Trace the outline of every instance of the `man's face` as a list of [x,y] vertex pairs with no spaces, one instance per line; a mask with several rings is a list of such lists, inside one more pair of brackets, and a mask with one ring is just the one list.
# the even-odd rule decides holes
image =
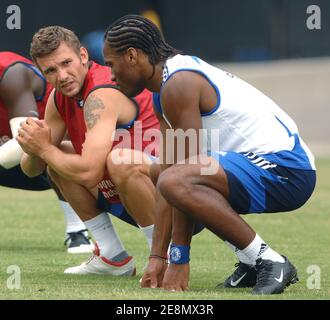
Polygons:
[[82,88],[87,72],[88,54],[85,48],[80,48],[80,54],[77,54],[74,50],[63,41],[58,48],[50,54],[41,58],[37,58],[36,62],[49,83],[50,83],[60,92],[65,96],[72,97],[78,95]]
[[114,49],[110,48],[108,43],[106,41],[103,50],[105,64],[111,68],[112,76],[112,80],[116,82],[122,92],[126,95],[130,97],[134,97],[140,93],[144,90],[145,86],[143,79],[137,65],[136,56],[132,57],[128,53],[122,54],[118,54]]

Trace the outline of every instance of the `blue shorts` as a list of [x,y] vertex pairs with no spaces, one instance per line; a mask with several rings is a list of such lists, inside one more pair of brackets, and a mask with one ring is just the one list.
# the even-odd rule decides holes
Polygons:
[[120,203],[117,203],[113,204],[107,201],[107,200],[102,193],[102,192],[99,191],[98,193],[97,206],[100,210],[111,213],[113,215],[127,223],[128,223],[136,227],[138,227],[138,226],[134,220],[126,210],[124,206]]
[[47,190],[51,188],[46,172],[34,178],[30,178],[23,173],[19,165],[11,169],[5,170],[0,170],[0,185],[6,187],[18,189],[37,191]]
[[[130,215],[126,210],[124,206],[120,203],[113,204],[109,203],[100,191],[99,190],[97,204],[99,209],[103,211],[108,212],[113,215],[125,222],[130,224],[136,227],[139,227]],[[204,226],[200,224],[195,224],[195,228],[193,233],[194,235],[200,232],[204,229]]]
[[313,170],[294,169],[277,165],[258,156],[251,153],[247,154],[232,152],[211,152],[209,155],[218,161],[223,168],[227,175],[229,187],[229,203],[235,211],[241,214],[256,213],[281,212],[292,211],[302,206],[310,197],[315,187],[316,181],[316,172]]

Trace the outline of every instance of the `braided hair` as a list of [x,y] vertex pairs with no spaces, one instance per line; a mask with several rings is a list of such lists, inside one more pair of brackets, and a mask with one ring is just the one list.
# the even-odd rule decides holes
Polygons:
[[108,43],[108,45],[119,53],[122,53],[130,47],[141,49],[144,53],[148,55],[149,61],[154,67],[158,62],[163,61],[181,52],[166,43],[160,31],[155,24],[150,21],[150,20],[138,15],[126,15],[112,23],[106,30],[104,38]]

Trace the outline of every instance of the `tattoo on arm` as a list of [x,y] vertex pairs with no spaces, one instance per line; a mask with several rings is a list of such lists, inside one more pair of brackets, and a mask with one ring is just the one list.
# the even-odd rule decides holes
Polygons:
[[90,95],[87,100],[84,106],[84,117],[87,124],[88,129],[92,129],[96,124],[100,117],[100,116],[101,115],[94,111],[96,111],[99,109],[104,109],[105,107],[101,99],[94,95]]

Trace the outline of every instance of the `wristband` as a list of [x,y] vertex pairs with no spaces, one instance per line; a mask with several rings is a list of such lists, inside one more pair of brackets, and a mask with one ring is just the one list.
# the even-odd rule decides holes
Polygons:
[[151,258],[155,258],[161,260],[165,263],[167,263],[167,257],[160,256],[155,254],[151,254],[149,257],[149,260]]
[[7,170],[12,168],[20,164],[21,157],[23,153],[23,151],[21,147],[15,139],[10,139],[10,140],[3,144],[0,148],[0,166]]
[[171,244],[170,249],[170,263],[177,264],[184,264],[189,263],[190,257],[190,246],[186,246]]
[[[25,121],[29,118],[27,116],[24,116],[20,117],[15,117],[9,120],[9,123],[11,130],[13,138],[14,138],[18,135],[18,131],[20,128],[20,124],[23,122],[27,122]],[[33,120],[37,120],[39,118],[34,116],[32,118]]]

